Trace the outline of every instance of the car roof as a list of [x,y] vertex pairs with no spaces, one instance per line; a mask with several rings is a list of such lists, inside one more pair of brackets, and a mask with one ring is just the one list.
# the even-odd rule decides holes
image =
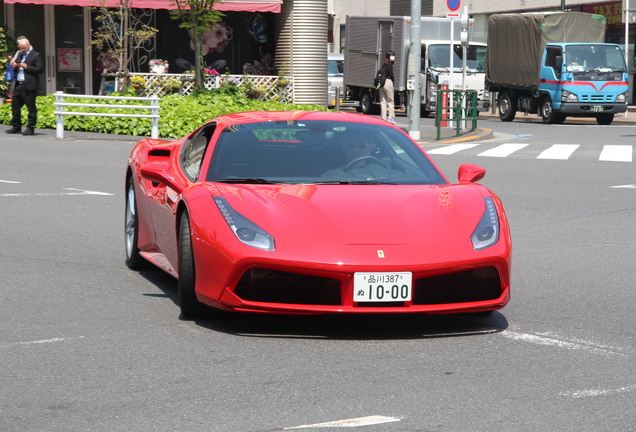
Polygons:
[[224,115],[211,120],[211,122],[221,123],[227,126],[231,125],[249,123],[276,121],[292,121],[296,120],[317,121],[336,121],[349,122],[363,124],[378,124],[386,126],[390,126],[387,122],[378,118],[361,114],[338,111],[252,111],[250,112],[243,112]]

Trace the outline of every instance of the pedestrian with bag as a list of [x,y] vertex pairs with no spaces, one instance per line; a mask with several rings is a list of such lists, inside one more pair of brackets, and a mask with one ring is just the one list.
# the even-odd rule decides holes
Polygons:
[[[33,49],[28,39],[24,37],[18,39],[18,51],[14,57],[10,62],[10,67],[13,68],[15,79],[15,85],[12,97],[12,128],[5,131],[6,133],[13,134],[33,135],[37,120],[36,94],[39,88],[39,75],[44,69],[43,61],[41,55]],[[21,109],[26,104],[28,111],[28,120],[26,129],[22,133]]]
[[382,76],[384,78],[384,82],[380,87],[381,118],[393,123],[395,123],[394,116],[395,118],[394,103],[394,83],[393,64],[395,60],[395,55],[394,51],[388,51],[381,67],[378,72],[378,76]]

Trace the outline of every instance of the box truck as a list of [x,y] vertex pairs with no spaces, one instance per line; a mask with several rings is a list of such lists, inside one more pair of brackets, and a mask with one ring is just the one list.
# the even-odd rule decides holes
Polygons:
[[[397,108],[407,107],[408,102],[407,97],[408,67],[410,40],[410,16],[347,16],[346,25],[344,84],[346,91],[344,105],[355,106],[361,112],[369,114],[379,102],[379,91],[373,87],[374,78],[388,51],[395,51],[394,74],[395,104]],[[484,89],[485,71],[487,47],[485,43],[469,42],[466,51],[466,64],[465,81],[463,77],[463,48],[460,42],[461,23],[459,19],[454,20],[453,29],[453,47],[451,53],[451,20],[446,18],[421,17],[421,64],[417,69],[421,74],[421,113],[424,117],[436,110],[437,90],[444,84],[450,85],[451,55],[453,56],[453,88],[461,90],[463,81],[467,90],[477,90],[479,110],[486,110],[490,108],[489,95]]]
[[622,113],[627,110],[628,76],[623,50],[619,45],[605,43],[605,20],[604,16],[578,12],[556,12],[552,13],[519,13],[491,15],[489,19],[486,83],[488,90],[497,94],[497,107],[501,121],[512,121],[518,111],[540,115],[545,123],[561,123],[568,117],[595,117],[598,123],[604,125],[611,124],[616,113]]

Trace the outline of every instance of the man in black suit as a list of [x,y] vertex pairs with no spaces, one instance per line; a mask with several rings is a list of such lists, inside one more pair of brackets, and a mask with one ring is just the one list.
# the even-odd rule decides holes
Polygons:
[[7,133],[16,134],[21,132],[21,108],[26,104],[28,111],[28,123],[23,135],[33,135],[37,119],[36,94],[39,87],[39,79],[38,75],[43,71],[44,67],[41,55],[33,49],[28,39],[21,37],[18,41],[18,47],[19,51],[15,57],[11,61],[11,65],[14,69],[16,79],[14,91],[12,97],[12,128],[6,131]]

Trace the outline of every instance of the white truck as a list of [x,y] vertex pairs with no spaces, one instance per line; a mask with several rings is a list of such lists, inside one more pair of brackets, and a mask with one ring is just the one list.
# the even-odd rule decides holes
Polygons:
[[[377,71],[380,67],[388,51],[395,51],[394,73],[395,105],[398,109],[408,106],[407,96],[408,64],[410,41],[410,16],[347,16],[346,29],[344,82],[345,90],[344,106],[355,106],[359,112],[369,113],[379,107],[379,91],[374,88],[373,83]],[[437,90],[444,84],[450,85],[451,79],[450,20],[446,18],[421,17],[421,34],[421,80],[421,116],[427,116],[436,110]],[[467,90],[476,90],[478,94],[478,110],[483,111],[490,109],[490,94],[485,90],[485,73],[487,44],[469,41],[466,51],[466,68],[465,79],[463,72],[463,48],[460,43],[461,21],[456,19],[453,27],[453,74],[452,83],[454,89],[462,89],[463,84]]]

